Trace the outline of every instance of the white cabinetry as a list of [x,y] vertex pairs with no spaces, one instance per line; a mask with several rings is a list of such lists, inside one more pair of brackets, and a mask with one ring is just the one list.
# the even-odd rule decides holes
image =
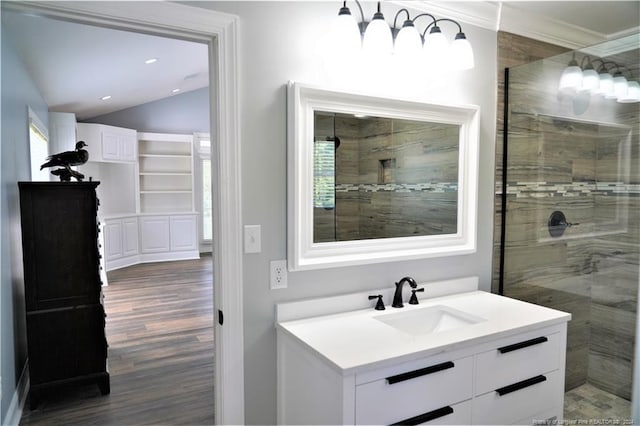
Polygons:
[[296,338],[278,327],[278,424],[285,424],[478,424],[531,424],[535,420],[542,421],[550,419],[561,421],[563,407],[566,324],[540,328],[498,339],[487,338],[461,349],[442,348],[438,354],[381,368],[361,369],[354,373],[344,374],[317,355]]
[[99,124],[89,123],[78,123],[77,128],[77,136],[78,140],[83,140],[87,143],[90,161],[105,162],[125,162],[132,163],[137,161],[137,133],[135,130]]
[[129,216],[104,219],[104,229],[105,249],[104,253],[107,270],[110,270],[132,265],[139,262],[139,251],[138,220],[137,216]]
[[190,214],[152,215],[144,215],[140,216],[140,231],[142,259],[145,261],[154,261],[187,259],[198,258],[196,214]]
[[197,232],[196,215],[173,215],[169,217],[170,241],[170,250],[174,252],[183,251],[192,251],[197,250]]
[[143,253],[147,254],[152,253],[157,253],[168,252],[170,249],[169,216],[143,216],[140,220],[141,249]]

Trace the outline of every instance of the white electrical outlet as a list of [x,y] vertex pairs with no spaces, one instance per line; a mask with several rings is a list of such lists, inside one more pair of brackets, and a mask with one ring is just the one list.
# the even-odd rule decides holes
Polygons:
[[270,289],[281,289],[287,287],[287,267],[286,260],[278,260],[270,262]]

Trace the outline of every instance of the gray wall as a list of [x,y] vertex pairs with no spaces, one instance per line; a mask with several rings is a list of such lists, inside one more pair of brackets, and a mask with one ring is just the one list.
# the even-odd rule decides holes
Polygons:
[[[274,305],[281,302],[392,286],[394,281],[405,275],[411,275],[419,281],[425,281],[472,275],[479,276],[482,289],[489,290],[491,278],[491,252],[493,221],[493,191],[496,95],[496,32],[464,24],[464,30],[475,49],[476,69],[462,74],[450,73],[440,81],[436,78],[424,78],[410,87],[393,90],[399,96],[417,96],[426,101],[475,104],[481,106],[479,204],[478,211],[478,252],[471,255],[304,272],[288,273],[288,289],[269,291],[269,261],[286,258],[286,82],[291,80],[314,84],[328,84],[322,76],[313,50],[317,40],[337,14],[340,5],[336,2],[192,2],[195,6],[229,12],[239,16],[240,108],[242,148],[242,199],[244,224],[262,224],[262,253],[245,255],[243,291],[244,303],[245,421],[250,424],[273,424],[276,419],[276,335],[274,327]],[[387,18],[396,14],[393,6],[383,3],[383,9]],[[368,14],[374,11],[371,3],[363,5]],[[385,86],[399,81],[381,82]],[[454,30],[442,27],[444,32]]]
[[38,90],[18,56],[9,38],[3,29],[1,40],[1,91],[2,95],[1,112],[1,185],[0,190],[1,230],[0,271],[1,275],[0,290],[0,359],[2,383],[2,399],[0,405],[1,419],[0,423],[4,424],[6,414],[16,388],[17,382],[26,362],[26,339],[22,263],[22,252],[19,211],[19,199],[16,182],[30,179],[29,143],[28,128],[28,107],[29,105],[44,123],[48,123],[48,108]]
[[176,133],[210,132],[209,121],[209,93],[207,87],[167,98],[85,120],[83,122],[104,124],[135,129],[141,132]]

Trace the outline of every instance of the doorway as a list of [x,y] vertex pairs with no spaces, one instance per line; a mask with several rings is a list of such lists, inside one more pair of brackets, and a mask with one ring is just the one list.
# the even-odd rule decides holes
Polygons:
[[240,185],[240,148],[239,129],[236,37],[237,17],[200,8],[165,2],[153,3],[153,14],[149,13],[150,2],[71,2],[65,3],[49,2],[37,3],[3,2],[3,8],[73,22],[196,41],[207,44],[209,51],[209,67],[212,144],[215,148],[212,182],[214,212],[213,231],[214,235],[213,258],[214,306],[216,351],[215,384],[215,419],[217,424],[242,424],[244,420],[242,285],[232,285],[242,282],[242,273]]

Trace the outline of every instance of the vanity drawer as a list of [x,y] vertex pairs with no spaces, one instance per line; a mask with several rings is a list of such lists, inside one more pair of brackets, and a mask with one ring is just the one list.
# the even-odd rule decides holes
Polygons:
[[522,419],[532,419],[538,414],[545,410],[550,410],[562,403],[562,398],[558,399],[558,389],[562,386],[560,372],[557,370],[550,373],[531,377],[529,383],[522,381],[518,383],[509,383],[514,386],[510,389],[498,388],[503,394],[496,389],[473,399],[473,424],[512,424]]
[[[425,414],[471,398],[472,394],[472,357],[468,357],[451,361],[438,362],[419,369],[405,372],[367,383],[356,386],[356,424],[391,424]],[[464,410],[457,414],[454,408],[454,415],[463,415]]]
[[391,424],[410,425],[468,425],[472,424],[472,404],[471,399],[463,402],[446,406],[409,418],[403,418]]
[[476,362],[476,382],[475,395],[479,395],[513,383],[560,368],[561,349],[559,333],[547,334],[542,333],[538,334],[530,333],[529,334],[503,339],[496,342],[495,349],[478,354]]

